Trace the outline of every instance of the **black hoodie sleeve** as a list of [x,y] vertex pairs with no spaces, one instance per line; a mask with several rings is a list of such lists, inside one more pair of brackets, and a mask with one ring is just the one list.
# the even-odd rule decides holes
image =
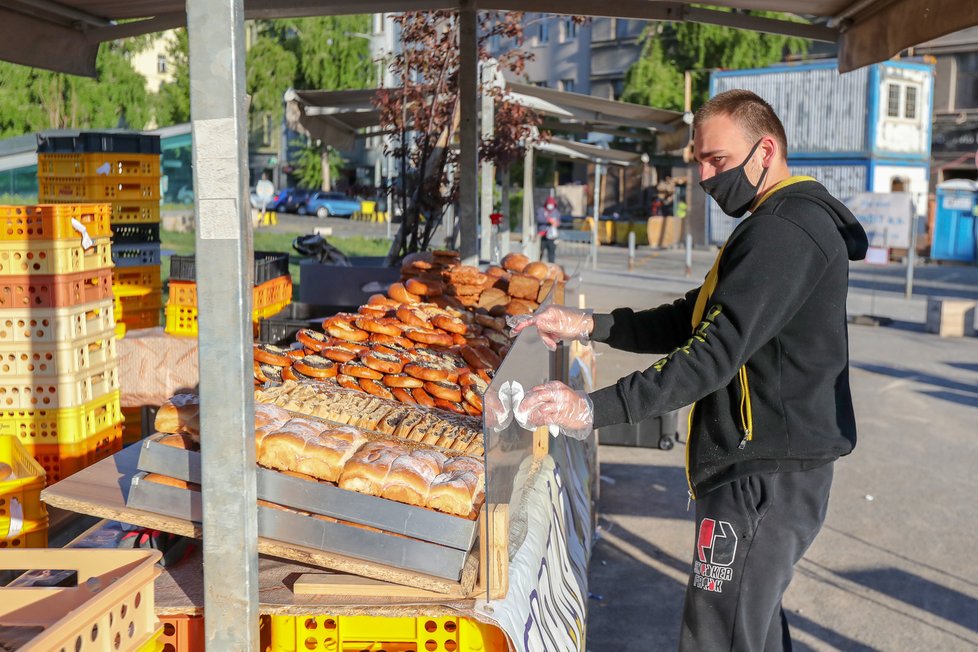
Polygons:
[[671,304],[664,304],[656,308],[635,312],[629,308],[619,308],[608,314],[593,314],[594,328],[590,336],[593,341],[603,342],[617,349],[638,353],[666,353],[678,347],[692,335],[691,318],[699,288],[696,288]]
[[592,392],[596,427],[626,422],[633,423],[683,407],[727,385],[750,356],[777,334],[802,305],[828,264],[828,257],[809,233],[793,222],[772,214],[752,216],[727,244],[720,262],[718,284],[709,301],[704,319],[687,342],[648,369],[621,378],[616,385]]

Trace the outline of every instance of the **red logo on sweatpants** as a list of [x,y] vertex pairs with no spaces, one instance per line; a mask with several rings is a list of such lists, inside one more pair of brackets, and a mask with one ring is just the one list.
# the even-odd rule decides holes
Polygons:
[[697,554],[700,561],[716,566],[730,566],[733,562],[735,557],[738,539],[733,527],[729,522],[716,520],[705,517],[701,522],[697,542]]

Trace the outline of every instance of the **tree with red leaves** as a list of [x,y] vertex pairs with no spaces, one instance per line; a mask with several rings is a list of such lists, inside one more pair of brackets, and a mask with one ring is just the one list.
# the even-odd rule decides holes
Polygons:
[[[401,31],[402,49],[389,66],[400,86],[379,90],[375,98],[383,131],[394,136],[386,153],[395,157],[399,164],[399,178],[391,190],[401,210],[402,221],[387,259],[392,264],[409,253],[427,250],[448,209],[458,198],[458,180],[449,174],[457,159],[455,148],[460,122],[459,77],[460,54],[458,13],[452,11],[405,12],[394,18]],[[481,141],[479,155],[503,170],[521,157],[525,144],[547,136],[536,129],[542,121],[535,112],[511,100],[500,86],[484,84],[495,99],[494,136]],[[479,12],[478,51],[480,63],[490,60],[488,45],[493,39],[513,45],[507,50],[495,53],[498,70],[520,77],[531,55],[519,49],[523,40],[523,12]]]

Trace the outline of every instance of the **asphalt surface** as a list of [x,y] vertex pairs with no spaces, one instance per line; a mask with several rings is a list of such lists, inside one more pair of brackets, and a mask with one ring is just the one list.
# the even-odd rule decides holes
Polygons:
[[[971,563],[978,552],[978,463],[978,338],[943,338],[924,332],[927,296],[978,299],[978,267],[922,265],[915,268],[914,296],[904,297],[905,267],[896,264],[881,268],[855,262],[851,267],[849,314],[886,316],[894,321],[890,327],[850,326],[852,385],[860,437],[855,453],[837,462],[828,516],[822,532],[799,565],[784,602],[796,650],[889,651],[978,650],[978,565]],[[683,443],[670,451],[601,446],[600,531],[591,562],[587,650],[595,652],[626,650],[674,650],[677,646],[683,595],[691,562],[694,525],[687,499],[683,467]],[[558,261],[578,276],[573,284],[598,311],[625,305],[647,308],[670,300],[699,283],[712,263],[716,250],[694,250],[690,277],[685,276],[683,251],[655,251],[640,247],[630,269],[625,249],[600,247],[597,270],[591,269],[585,245],[558,243]],[[280,216],[278,230],[309,232],[313,226],[330,226],[335,235],[386,236],[386,226],[332,218]],[[625,354],[597,344],[598,385],[605,386],[633,370],[648,367],[655,358]]]

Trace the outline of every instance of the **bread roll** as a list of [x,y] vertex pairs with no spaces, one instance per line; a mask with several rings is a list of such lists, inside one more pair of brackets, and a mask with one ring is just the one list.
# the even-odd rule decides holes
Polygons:
[[178,479],[163,475],[152,473],[147,473],[143,479],[150,482],[199,492],[201,489],[200,485],[195,483],[191,483]]
[[500,262],[501,265],[505,270],[518,272],[522,272],[530,262],[529,258],[523,254],[515,253],[509,253]]
[[177,394],[161,406],[157,413],[155,421],[155,427],[157,431],[167,433],[185,433],[199,440],[199,396],[195,394]]
[[547,278],[549,270],[547,263],[535,261],[528,264],[524,269],[522,273],[527,275],[532,276],[541,281],[545,280]]
[[446,473],[440,474],[434,478],[430,486],[426,506],[431,509],[459,516],[469,517],[476,510],[473,501],[473,495],[478,484],[478,479],[473,473],[466,471]]
[[368,443],[361,447],[347,462],[338,483],[340,488],[355,491],[369,495],[380,496],[389,471],[394,460],[400,456],[406,454],[406,451],[390,441]]
[[301,456],[294,470],[330,482],[336,482],[342,473],[346,463],[367,440],[363,433],[353,428],[336,428],[324,432],[316,439],[307,439]]
[[517,299],[536,300],[539,290],[540,284],[540,280],[532,276],[524,274],[513,274],[510,280],[508,291],[509,295]]
[[416,451],[409,455],[401,455],[392,462],[390,470],[386,478],[381,495],[385,498],[410,505],[425,506],[431,482],[441,471],[441,461],[436,453],[432,451]]

